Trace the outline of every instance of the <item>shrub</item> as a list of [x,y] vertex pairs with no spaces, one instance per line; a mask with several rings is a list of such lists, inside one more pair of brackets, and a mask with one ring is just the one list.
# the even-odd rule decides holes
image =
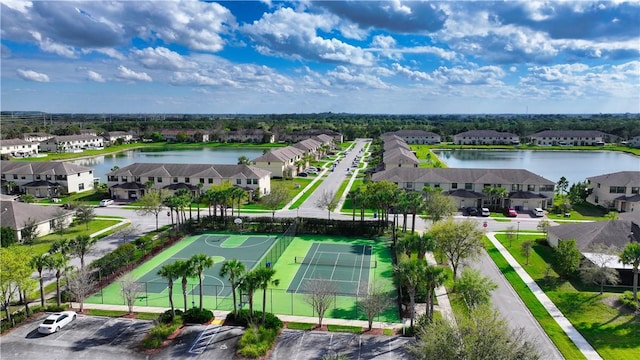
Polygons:
[[239,341],[238,346],[238,354],[248,358],[257,358],[266,355],[267,353],[272,347],[277,337],[278,331],[275,329],[268,329],[263,326],[258,327],[252,326],[247,329]]
[[182,320],[180,317],[176,316],[173,322],[167,324],[163,323],[158,324],[152,328],[144,339],[142,345],[146,349],[152,349],[160,347],[165,340],[172,334],[181,326]]
[[[227,319],[232,322],[244,327],[248,327],[250,323],[249,314],[249,310],[245,309],[238,311],[237,319],[232,312],[227,315]],[[276,316],[272,314],[267,312],[265,316],[265,322],[266,323],[262,324],[265,328],[278,330],[282,328],[283,324],[281,320]],[[256,323],[262,320],[262,311],[253,311],[253,322]]]
[[[167,310],[158,317],[158,322],[163,323],[169,323],[173,322],[174,318],[172,314],[171,310]],[[175,309],[175,313],[176,317],[179,317],[183,315],[182,311],[178,309]]]
[[186,311],[182,316],[184,323],[194,323],[201,324],[206,323],[210,321],[214,318],[213,312],[204,308],[201,312],[198,308],[194,307]]
[[640,310],[640,306],[634,301],[633,297],[633,293],[630,291],[626,291],[620,296],[620,300],[624,303],[623,304],[632,310],[637,311],[635,310]]
[[45,309],[45,311],[50,312],[59,312],[67,310],[69,308],[65,305],[59,305],[61,306],[53,305],[48,305]]

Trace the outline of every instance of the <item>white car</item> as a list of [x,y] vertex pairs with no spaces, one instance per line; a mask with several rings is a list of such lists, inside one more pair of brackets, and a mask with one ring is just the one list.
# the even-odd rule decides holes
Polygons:
[[77,315],[74,311],[64,311],[59,313],[55,313],[48,316],[38,328],[38,332],[42,334],[49,334],[54,333],[58,331],[66,325],[75,320]]
[[314,168],[309,168],[305,170],[306,173],[311,174],[316,174],[319,172]]
[[110,199],[104,199],[100,201],[99,206],[102,207],[106,207],[110,205],[114,204],[114,200]]
[[490,216],[490,210],[487,208],[482,207],[480,212],[481,216],[486,217]]

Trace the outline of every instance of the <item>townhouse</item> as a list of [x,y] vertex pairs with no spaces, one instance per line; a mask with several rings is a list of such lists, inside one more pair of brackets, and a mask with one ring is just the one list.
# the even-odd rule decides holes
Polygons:
[[588,194],[586,201],[592,204],[601,206],[621,212],[627,212],[640,211],[640,171],[620,171],[622,172],[611,173],[587,178],[589,196]]
[[58,221],[64,227],[68,227],[72,222],[74,213],[71,211],[63,210],[58,207],[44,206],[29,204],[16,201],[0,201],[0,208],[1,210],[0,221],[2,225],[10,228],[15,232],[16,240],[22,243],[23,236],[23,232],[27,226],[35,225],[38,236],[44,236],[52,233],[55,229]]
[[40,143],[40,151],[45,152],[54,152],[58,153],[73,152],[81,152],[86,149],[99,149],[104,147],[104,138],[93,135],[70,135],[66,136],[55,136]]
[[133,135],[127,132],[121,131],[110,131],[112,132],[107,132],[103,134],[104,141],[106,145],[111,145],[119,141],[119,139],[123,143],[128,143],[132,141],[133,139]]
[[171,142],[201,142],[205,143],[210,141],[210,137],[208,133],[200,130],[178,129],[166,129],[159,132],[163,137],[164,141]]
[[636,136],[632,138],[630,138],[627,142],[627,146],[636,148],[640,148],[640,136]]
[[20,139],[6,139],[4,140],[0,140],[0,155],[16,157],[27,157],[39,154],[38,153],[39,142],[32,142]]
[[406,129],[404,130],[400,130],[383,134],[384,135],[395,135],[399,137],[403,140],[408,144],[439,144],[441,141],[441,136],[432,132],[421,130],[416,130]]
[[270,193],[270,172],[253,166],[243,164],[239,165],[227,164],[168,164],[146,163],[135,163],[107,173],[108,184],[111,197],[118,200],[134,200],[143,196],[148,189],[166,189],[172,193],[181,189],[186,189],[195,195],[207,190],[214,185],[218,185],[224,182],[229,182],[233,185],[241,188],[253,196],[258,194],[262,196]]
[[291,142],[296,142],[324,134],[325,135],[332,137],[334,144],[343,143],[343,135],[333,130],[325,129],[308,129],[306,130],[302,130],[283,135],[279,140]]
[[94,180],[93,169],[67,162],[56,161],[42,162],[27,162],[1,161],[0,166],[2,170],[1,177],[3,191],[17,187],[19,192],[33,195],[40,198],[45,197],[56,197],[66,194],[87,191],[94,188]]
[[275,135],[271,132],[260,129],[239,129],[237,130],[227,131],[216,133],[215,135],[220,142],[229,142],[252,143],[275,143]]
[[[543,209],[552,205],[554,193],[554,182],[523,169],[477,169],[455,168],[425,168],[396,167],[372,174],[372,181],[391,181],[403,189],[421,191],[426,187],[438,190],[454,198],[459,208],[470,207],[489,207],[494,208],[511,207],[525,211],[538,207]],[[506,197],[502,199],[494,197],[486,191],[492,188],[506,188]]]
[[298,149],[303,151],[304,155],[315,160],[319,159],[323,154],[321,149],[323,145],[321,142],[311,138],[309,139],[302,140],[290,146]]
[[390,133],[383,135],[383,152],[382,161],[385,169],[388,169],[396,167],[404,167],[417,168],[419,165],[419,161],[414,152],[411,151],[409,147],[403,139],[397,135]]
[[539,146],[604,146],[607,141],[611,141],[615,136],[600,131],[588,130],[546,130],[528,136],[532,144]]
[[42,142],[55,136],[47,133],[39,132],[33,132],[31,133],[24,133],[23,136],[23,140],[29,141],[32,142]]
[[471,130],[465,132],[459,133],[453,136],[454,144],[461,145],[517,145],[521,143],[518,135],[507,132],[500,132],[493,130]]
[[291,146],[286,146],[288,147],[274,149],[259,157],[252,160],[256,167],[270,172],[272,177],[283,178],[291,178],[297,175],[299,171],[307,165],[305,161],[303,165],[305,152],[298,148]]

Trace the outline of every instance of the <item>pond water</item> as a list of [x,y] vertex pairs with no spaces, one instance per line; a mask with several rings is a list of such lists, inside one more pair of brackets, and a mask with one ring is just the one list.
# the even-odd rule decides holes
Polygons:
[[620,152],[608,151],[567,151],[533,150],[483,150],[458,149],[454,150],[433,150],[435,154],[451,168],[487,168],[526,169],[547,179],[556,182],[563,176],[572,184],[584,180],[588,177],[620,171],[640,171],[640,157]]
[[115,165],[121,168],[134,163],[167,163],[212,164],[236,164],[239,157],[243,155],[251,160],[260,156],[263,154],[263,149],[245,148],[231,147],[227,148],[215,147],[205,147],[197,149],[171,150],[137,149],[109,155],[100,156],[72,161],[73,163],[84,166],[90,167],[94,169],[94,177],[100,178],[100,182],[107,182],[105,174],[111,171]]

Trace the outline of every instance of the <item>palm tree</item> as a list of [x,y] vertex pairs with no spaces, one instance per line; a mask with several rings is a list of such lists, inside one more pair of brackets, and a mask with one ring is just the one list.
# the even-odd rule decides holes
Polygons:
[[406,288],[410,299],[410,326],[413,327],[415,314],[415,298],[416,292],[419,286],[424,283],[424,268],[427,264],[422,260],[413,258],[403,261],[396,265],[395,272],[397,281]]
[[62,253],[58,253],[51,256],[51,261],[47,265],[47,269],[51,271],[55,271],[56,283],[56,302],[57,306],[61,306],[61,297],[60,286],[62,274],[67,270],[68,266],[68,258]]
[[203,309],[203,273],[205,269],[211,268],[214,264],[213,259],[205,254],[201,253],[192,256],[189,260],[189,262],[194,272],[197,273],[199,281],[199,302],[200,300],[199,308],[201,312]]
[[238,205],[237,210],[237,214],[238,218],[240,215],[240,208],[242,199],[246,196],[246,192],[242,189],[236,186],[234,186],[228,190],[229,197],[232,199],[232,206],[235,199],[237,199],[237,203]]
[[177,276],[181,278],[182,291],[183,297],[184,311],[186,312],[188,308],[187,301],[187,292],[188,278],[196,275],[194,270],[190,261],[184,260],[178,260],[174,262],[176,269]]
[[233,308],[234,314],[237,318],[237,306],[236,291],[239,285],[239,282],[245,272],[245,265],[237,259],[232,259],[225,262],[222,266],[220,270],[220,276],[224,277],[228,277],[232,289],[233,303]]
[[5,183],[5,185],[7,189],[7,195],[11,195],[13,191],[13,190],[16,186],[16,183],[13,181],[9,181]]
[[416,216],[424,210],[425,206],[425,199],[421,192],[415,191],[411,191],[406,194],[407,207],[409,211],[412,215],[412,223],[411,234],[415,233]]
[[259,280],[259,287],[263,290],[263,294],[262,323],[263,325],[265,323],[266,315],[266,299],[267,289],[270,284],[274,286],[279,286],[279,279],[274,279],[275,271],[272,267],[266,267],[256,270],[257,276]]
[[249,317],[252,322],[253,310],[253,299],[255,291],[260,287],[260,280],[257,270],[253,270],[245,274],[245,275],[240,286],[243,292],[247,294],[249,299]]
[[197,204],[197,219],[199,223],[200,221],[200,204],[204,197],[203,194],[202,190],[204,186],[204,183],[199,182],[197,185],[198,191],[197,195],[195,196],[195,200]]
[[175,309],[173,299],[173,288],[174,282],[177,278],[179,276],[178,271],[178,267],[175,262],[170,264],[164,264],[158,272],[158,275],[166,279],[167,280],[169,301],[171,309],[172,317],[175,317]]
[[31,258],[30,262],[30,266],[38,272],[40,290],[40,294],[41,306],[44,307],[45,305],[43,277],[43,271],[49,268],[51,263],[51,257],[48,253],[44,253],[46,254],[37,255]]
[[81,235],[70,241],[69,246],[70,253],[71,253],[79,257],[81,264],[81,269],[84,269],[85,262],[84,261],[85,256],[90,252],[97,242],[97,238],[92,238],[87,235]]
[[447,274],[445,273],[443,268],[435,266],[426,266],[424,270],[424,280],[426,284],[427,291],[426,292],[427,313],[430,321],[433,321],[433,317],[435,297],[435,288],[443,285],[447,278]]
[[621,262],[625,265],[632,265],[633,269],[633,295],[634,301],[638,306],[638,297],[637,293],[638,283],[638,276],[640,265],[640,243],[632,242],[627,245],[619,256]]

